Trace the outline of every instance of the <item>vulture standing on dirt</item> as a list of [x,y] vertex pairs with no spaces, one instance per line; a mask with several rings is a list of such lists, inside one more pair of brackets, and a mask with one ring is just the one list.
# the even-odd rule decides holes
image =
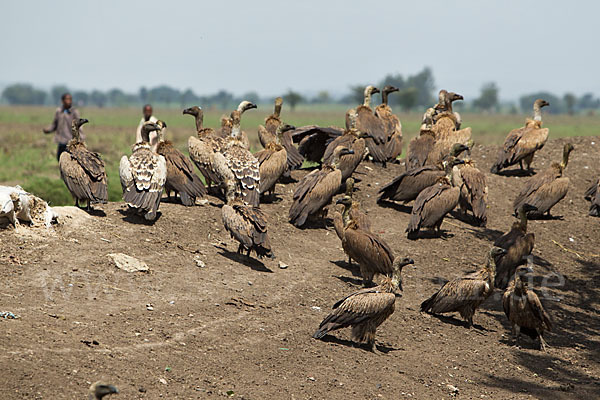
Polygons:
[[328,144],[323,156],[323,162],[327,164],[332,162],[333,154],[334,150],[339,146],[353,149],[353,154],[349,154],[345,155],[340,158],[339,167],[342,173],[342,182],[344,182],[351,176],[365,156],[366,150],[366,144],[365,139],[369,137],[368,134],[361,132],[354,128],[356,120],[356,114],[352,112],[349,112],[350,125],[351,127],[346,129],[343,134],[332,141]]
[[129,158],[125,156],[122,157],[120,163],[120,177],[123,190],[123,200],[132,208],[143,214],[146,220],[152,220],[156,219],[157,213],[167,176],[167,170],[166,161],[164,157],[152,151],[149,141],[149,132],[160,130],[160,128],[157,124],[150,122],[146,122],[142,127],[141,131],[142,141],[133,145],[132,150],[132,154]]
[[321,339],[329,332],[347,327],[352,327],[352,336],[354,341],[366,342],[372,352],[378,353],[375,343],[376,329],[394,312],[396,296],[402,291],[402,283],[401,270],[406,265],[415,263],[411,258],[397,258],[394,262],[392,277],[384,277],[381,285],[371,288],[362,289],[347,296],[334,304],[333,310],[321,323],[317,331],[313,334],[313,338]]
[[479,226],[485,227],[487,223],[487,211],[488,189],[485,175],[476,167],[471,159],[467,159],[464,164],[458,165],[453,167],[452,176],[452,184],[460,189],[459,206],[462,213],[466,216],[468,210],[472,211],[473,215]]
[[495,287],[505,289],[512,278],[517,267],[525,263],[527,258],[531,253],[534,247],[535,241],[535,237],[534,233],[527,233],[527,213],[537,209],[529,204],[522,204],[518,211],[518,216],[519,220],[513,223],[511,230],[495,240],[494,246],[505,249],[508,253],[496,260],[496,268]]
[[[351,220],[355,221],[359,229],[366,231],[371,232],[371,224],[368,217],[360,208],[360,203],[352,200],[353,193],[354,179],[350,177],[346,182],[346,192],[344,198],[347,198],[351,202],[351,206],[347,207],[343,204],[339,207],[337,207],[333,220],[334,228],[339,239],[343,241],[345,222]],[[349,258],[348,264],[352,264],[352,259]]]
[[356,129],[369,135],[369,138],[366,139],[366,145],[369,150],[369,154],[375,162],[382,163],[384,167],[386,163],[385,144],[388,138],[386,133],[386,129],[383,121],[376,117],[370,106],[371,99],[373,94],[379,93],[379,89],[370,85],[364,89],[364,99],[363,104],[349,111],[356,114]]
[[[232,131],[234,127],[235,123],[232,118],[233,111],[229,118],[225,116],[221,116],[221,128],[217,134],[226,139],[231,137]],[[248,110],[253,109],[258,107],[255,104],[249,101],[245,100],[240,103],[235,111],[240,112],[240,118],[243,113]],[[249,139],[245,131],[240,130],[238,137],[238,143],[243,147],[248,150],[250,149],[250,144]]]
[[68,142],[66,151],[62,153],[59,162],[59,167],[61,176],[78,207],[81,200],[87,202],[87,210],[91,209],[90,204],[106,203],[107,199],[107,180],[104,163],[99,154],[88,150],[85,144],[80,137],[80,127],[89,121],[86,119],[73,119],[71,129],[73,138]]
[[590,216],[600,217],[600,178],[588,188],[585,194],[585,199],[591,202],[590,206],[589,213]]
[[171,141],[165,140],[164,135],[167,126],[164,121],[159,120],[155,123],[159,126],[159,142],[157,148],[157,153],[166,159],[167,175],[165,186],[165,190],[170,200],[172,190],[176,195],[179,194],[182,204],[186,206],[194,206],[196,198],[203,197],[206,193],[206,189],[202,181],[194,172],[194,168],[192,162],[182,153],[175,147]]
[[521,266],[517,270],[514,278],[505,292],[502,298],[503,309],[512,326],[511,333],[517,344],[521,333],[526,334],[534,340],[539,338],[539,349],[545,352],[547,344],[543,337],[544,331],[552,331],[552,323],[550,318],[537,295],[533,290],[528,290],[528,273],[533,273],[533,269],[527,266]]
[[506,252],[504,249],[493,246],[489,253],[486,266],[477,271],[460,278],[453,279],[445,284],[434,294],[428,299],[421,304],[421,311],[436,314],[440,314],[452,312],[459,312],[461,316],[467,323],[468,328],[473,325],[473,316],[476,310],[494,291],[495,260]]
[[451,162],[446,164],[446,176],[439,178],[437,183],[423,190],[417,197],[413,206],[410,219],[409,224],[406,230],[408,239],[414,240],[418,238],[419,233],[422,228],[433,228],[441,236],[440,228],[446,214],[450,213],[458,204],[461,190],[457,187],[452,187],[450,177],[454,166],[465,162],[456,158]]
[[320,170],[315,170],[304,176],[302,180],[298,183],[293,195],[293,203],[290,208],[289,213],[289,221],[297,227],[301,227],[305,224],[308,217],[323,213],[323,208],[330,203],[332,198],[338,191],[342,183],[342,174],[339,168],[340,158],[347,154],[352,154],[353,150],[340,146],[335,149],[331,164],[324,164]]
[[279,178],[283,175],[287,168],[287,152],[285,147],[281,143],[285,132],[295,128],[287,124],[280,124],[276,129],[274,140],[266,144],[265,149],[253,154],[259,161],[260,183],[260,193],[261,195],[267,192],[274,193],[275,185]]
[[91,385],[88,392],[88,400],[102,400],[105,396],[113,394],[118,394],[119,392],[115,386],[98,381]]
[[513,208],[516,216],[521,205],[527,203],[537,208],[537,210],[528,212],[528,218],[540,218],[545,212],[550,218],[550,209],[566,196],[570,182],[568,177],[563,177],[563,173],[568,163],[570,153],[575,149],[571,143],[566,143],[563,149],[563,158],[561,163],[554,163],[544,171],[529,179],[513,203]]
[[435,133],[430,130],[423,130],[419,136],[414,138],[409,143],[406,158],[406,170],[408,171],[425,166],[429,155],[433,149],[435,144]]
[[392,109],[388,104],[388,95],[399,90],[399,89],[391,85],[387,85],[381,90],[382,103],[375,108],[375,115],[383,122],[387,137],[384,149],[388,162],[396,161],[397,157],[401,155],[402,151],[402,128],[401,123],[398,117],[392,113]]
[[536,151],[542,149],[547,140],[549,132],[548,128],[541,128],[542,124],[542,115],[541,108],[550,105],[546,100],[539,99],[534,102],[533,108],[534,110],[534,119],[527,119],[524,127],[512,130],[506,138],[503,147],[500,151],[497,160],[491,169],[491,173],[498,174],[500,170],[512,165],[519,164],[521,170],[524,170],[523,165],[524,161],[528,171],[531,171],[531,164]]

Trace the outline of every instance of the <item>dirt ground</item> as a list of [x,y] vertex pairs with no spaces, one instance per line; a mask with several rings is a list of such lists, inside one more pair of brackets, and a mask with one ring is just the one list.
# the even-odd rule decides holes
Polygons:
[[[442,281],[471,271],[484,262],[492,241],[511,227],[511,202],[527,178],[488,175],[490,200],[488,228],[474,227],[451,216],[441,226],[450,237],[408,241],[404,232],[409,216],[403,207],[381,207],[376,204],[377,189],[405,169],[403,165],[390,165],[386,170],[365,162],[357,168],[357,195],[377,231],[399,256],[410,255],[416,263],[404,269],[404,296],[396,301],[396,312],[378,329],[377,341],[381,356],[352,345],[349,329],[336,332],[321,342],[310,337],[336,301],[360,287],[358,266],[349,267],[333,227],[299,230],[286,221],[294,185],[276,186],[281,201],[261,206],[270,218],[269,231],[277,260],[246,261],[235,256],[237,245],[222,228],[219,199],[209,198],[210,204],[188,208],[173,203],[161,203],[162,216],[151,226],[127,216],[123,203],[109,203],[91,216],[68,207],[60,211],[66,215],[51,233],[31,228],[0,230],[0,311],[13,311],[20,319],[0,319],[0,362],[3,398],[85,398],[90,383],[102,379],[116,385],[122,393],[114,399],[198,398],[291,399],[456,398],[473,399],[600,399],[600,249],[600,220],[588,216],[583,191],[600,173],[600,140],[590,137],[569,139],[576,145],[565,174],[572,179],[568,196],[552,210],[560,219],[532,221],[528,227],[537,237],[534,251],[537,282],[545,282],[543,301],[556,325],[546,338],[551,348],[544,354],[526,337],[520,349],[509,344],[510,328],[497,297],[491,297],[474,317],[475,327],[467,330],[455,315],[439,318],[419,313],[419,304],[439,287]],[[128,273],[116,268],[107,254],[121,252],[144,260],[150,268],[150,273]],[[565,139],[549,141],[536,157],[533,165],[539,170],[560,159]],[[498,148],[476,146],[472,156],[482,170],[488,172]],[[307,172],[295,171],[297,179]],[[198,268],[195,258],[206,265]],[[279,268],[280,261],[289,267]]]

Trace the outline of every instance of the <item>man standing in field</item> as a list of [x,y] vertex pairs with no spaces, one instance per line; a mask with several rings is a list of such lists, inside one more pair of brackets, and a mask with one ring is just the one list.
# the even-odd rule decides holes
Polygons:
[[[81,118],[80,117],[79,111],[72,106],[72,97],[70,93],[66,93],[61,96],[62,106],[57,109],[52,124],[47,128],[43,129],[44,134],[55,132],[54,141],[58,144],[57,153],[57,161],[60,157],[61,153],[65,151],[68,143],[72,138],[71,128],[72,120]],[[83,132],[81,135],[81,140],[85,139]]]
[[[149,104],[143,105],[143,116],[137,128],[136,135],[136,143],[141,142],[142,138],[141,133],[141,129],[145,122],[151,122],[155,123],[159,120],[153,115],[153,107]],[[156,131],[152,131],[150,134],[150,144],[153,150],[156,151],[158,143],[158,135]]]

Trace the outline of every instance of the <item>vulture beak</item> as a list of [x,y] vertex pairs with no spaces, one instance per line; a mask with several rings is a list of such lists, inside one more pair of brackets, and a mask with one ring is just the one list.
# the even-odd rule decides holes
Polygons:
[[253,103],[249,103],[251,104],[247,105],[246,109],[257,109],[257,105]]
[[80,126],[89,122],[89,120],[87,119],[80,119],[79,124],[80,122]]
[[190,114],[191,116],[192,112],[190,108],[189,108],[185,109],[184,109],[182,113],[183,115]]
[[460,94],[456,94],[456,100],[464,100],[464,97],[461,95]]
[[380,93],[380,90],[377,88],[373,88],[372,90],[372,94]]

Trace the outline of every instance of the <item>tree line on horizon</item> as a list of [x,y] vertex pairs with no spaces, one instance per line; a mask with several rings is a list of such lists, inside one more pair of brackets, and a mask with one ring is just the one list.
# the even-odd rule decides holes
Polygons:
[[[128,93],[116,88],[105,91],[95,90],[71,90],[65,85],[57,85],[47,91],[26,83],[15,83],[4,88],[0,102],[11,105],[59,105],[62,93],[71,92],[76,106],[116,107],[139,106],[148,103],[160,104],[161,106],[182,108],[192,105],[227,109],[243,100],[249,100],[256,103],[272,103],[273,97],[261,97],[255,90],[238,97],[224,89],[209,95],[198,95],[188,88],[182,91],[164,84],[151,88],[141,87],[137,93]],[[546,91],[527,94],[520,97],[517,103],[501,103],[499,99],[500,90],[494,81],[483,85],[477,98],[457,103],[457,108],[463,111],[486,112],[494,113],[501,112],[515,113],[520,112],[529,112],[535,99],[543,98],[551,104],[547,112],[573,114],[592,111],[600,109],[600,99],[589,92],[579,97],[569,92],[561,96]],[[386,85],[392,85],[398,88],[399,92],[390,96],[389,101],[391,105],[403,111],[423,110],[437,102],[433,72],[430,68],[426,67],[414,75],[389,74],[376,84],[381,88]],[[290,88],[282,97],[293,111],[298,104],[336,104],[353,105],[362,103],[364,89],[367,84],[351,85],[346,95],[335,97],[324,89],[313,96],[306,96]],[[380,98],[375,98],[373,104],[378,104]]]

